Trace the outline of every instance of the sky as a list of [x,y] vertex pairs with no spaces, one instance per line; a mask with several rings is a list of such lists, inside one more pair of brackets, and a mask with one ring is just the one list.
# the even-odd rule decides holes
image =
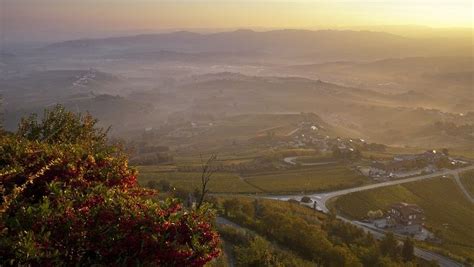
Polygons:
[[473,27],[473,0],[373,0],[369,1],[353,0],[297,0],[291,1],[273,0],[144,0],[0,0],[0,29],[3,39],[53,38],[84,37],[106,34],[116,34],[137,31],[159,31],[177,29],[219,29],[242,28],[288,28],[311,29],[345,27],[363,25],[420,25],[432,27]]

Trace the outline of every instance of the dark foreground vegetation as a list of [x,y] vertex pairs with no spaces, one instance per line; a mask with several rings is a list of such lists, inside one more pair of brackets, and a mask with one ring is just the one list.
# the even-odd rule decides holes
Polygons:
[[127,158],[118,145],[111,145],[106,136],[106,132],[95,127],[96,121],[92,117],[73,114],[60,107],[45,112],[44,117],[39,123],[35,116],[22,120],[16,133],[2,133],[0,137],[0,194],[1,198],[0,221],[0,265],[6,266],[107,265],[202,266],[219,255],[219,236],[212,228],[213,212],[204,205],[199,209],[186,209],[175,199],[170,198],[160,201],[153,200],[154,191],[140,188],[137,184],[137,172],[128,166]]

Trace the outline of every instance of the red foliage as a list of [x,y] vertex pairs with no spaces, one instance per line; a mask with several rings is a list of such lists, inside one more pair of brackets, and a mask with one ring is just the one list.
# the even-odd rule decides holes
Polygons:
[[[61,262],[82,263],[89,263],[98,262],[109,265],[117,264],[128,265],[136,263],[137,259],[142,263],[177,266],[201,266],[218,256],[220,252],[218,248],[219,238],[208,221],[210,217],[204,213],[195,212],[191,213],[185,211],[179,203],[171,202],[161,205],[150,201],[144,202],[139,198],[130,196],[120,191],[104,191],[104,188],[95,188],[85,196],[79,193],[61,191],[50,197],[49,209],[55,210],[50,216],[44,216],[48,211],[36,206],[28,211],[19,209],[15,216],[24,222],[22,229],[10,229],[9,234],[14,236],[21,234],[18,231],[30,228],[33,234],[33,241],[36,247],[42,254],[49,255],[59,252]],[[58,258],[44,257],[34,257],[21,263],[28,263],[46,265]]]
[[[121,265],[201,266],[219,255],[219,237],[209,222],[213,220],[213,213],[205,209],[187,211],[176,200],[168,199],[163,203],[151,200],[155,191],[141,188],[137,185],[137,172],[128,166],[127,158],[116,146],[108,146],[102,132],[95,132],[90,117],[83,120],[62,110],[50,113],[42,125],[31,121],[22,125],[18,136],[0,136],[0,205],[0,262],[15,265],[91,265],[96,264]],[[66,123],[72,129],[64,129],[56,120]],[[49,137],[51,131],[54,138]],[[52,131],[55,127],[60,129]]]

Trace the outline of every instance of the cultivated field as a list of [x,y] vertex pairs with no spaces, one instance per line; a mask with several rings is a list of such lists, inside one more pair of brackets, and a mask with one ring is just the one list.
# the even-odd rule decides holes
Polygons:
[[369,182],[369,179],[361,175],[345,166],[336,164],[328,164],[330,165],[325,165],[308,168],[304,168],[293,170],[289,170],[265,172],[254,174],[244,177],[247,182],[267,192],[274,193],[307,192],[326,191],[357,186]]
[[442,243],[429,245],[448,251],[452,254],[466,258],[474,258],[474,231],[469,231],[472,227],[474,220],[474,207],[465,197],[453,180],[445,178],[437,178],[431,180],[423,181],[354,193],[339,197],[333,204],[337,210],[346,215],[351,217],[360,219],[366,216],[368,211],[379,209],[386,210],[392,203],[401,202],[415,203],[424,209],[426,217],[426,225],[436,236],[442,238]]
[[402,154],[416,154],[425,152],[428,149],[413,147],[403,147],[387,146],[386,150],[384,151],[362,151],[362,155],[366,158],[374,158],[380,160],[387,160],[392,159],[395,155]]
[[466,189],[470,194],[473,198],[474,196],[474,171],[469,171],[465,172],[460,175],[462,184],[463,184]]
[[332,157],[332,153],[324,153],[326,154],[322,154],[311,156],[303,156],[297,157],[295,161],[298,163],[303,163],[303,164],[307,163],[311,164],[312,163],[321,163],[334,161],[336,160]]
[[474,151],[471,149],[461,150],[463,149],[453,149],[449,151],[451,155],[464,157],[470,159],[474,159]]
[[[310,192],[317,192],[334,190],[362,185],[370,182],[370,180],[345,166],[338,164],[330,164],[324,165],[287,170],[269,171],[247,174],[241,177],[238,174],[221,172],[214,174],[209,185],[211,192],[220,193],[271,193]],[[193,190],[200,185],[200,172],[181,172],[177,171],[175,166],[143,166],[137,167],[139,171],[139,181],[143,186],[149,181],[153,180],[157,182],[161,180],[167,180],[175,187],[189,190]]]
[[[200,173],[196,172],[160,172],[155,170],[151,167],[139,167],[139,183],[145,186],[148,181],[153,180],[157,182],[161,180],[168,180],[174,187],[192,191],[193,190],[200,187],[201,180],[200,179]],[[249,193],[258,192],[259,190],[249,185],[240,179],[237,175],[229,173],[215,173],[212,177],[209,186],[210,191],[216,193]]]

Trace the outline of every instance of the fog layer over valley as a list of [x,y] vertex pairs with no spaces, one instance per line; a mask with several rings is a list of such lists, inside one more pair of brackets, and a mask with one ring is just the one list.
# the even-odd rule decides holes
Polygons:
[[111,135],[130,140],[150,133],[162,144],[189,147],[212,140],[220,140],[224,146],[234,141],[249,142],[267,128],[286,127],[289,133],[300,119],[298,114],[309,114],[332,135],[362,138],[374,142],[422,147],[474,147],[474,87],[473,44],[465,38],[410,38],[382,32],[326,30],[322,31],[282,30],[263,32],[239,30],[230,32],[207,34],[180,32],[119,37],[115,38],[74,40],[25,49],[6,47],[0,57],[0,92],[3,96],[4,120],[7,129],[14,129],[21,117],[32,112],[40,113],[45,108],[59,103],[74,111],[89,112],[100,120],[102,126],[112,126]]

